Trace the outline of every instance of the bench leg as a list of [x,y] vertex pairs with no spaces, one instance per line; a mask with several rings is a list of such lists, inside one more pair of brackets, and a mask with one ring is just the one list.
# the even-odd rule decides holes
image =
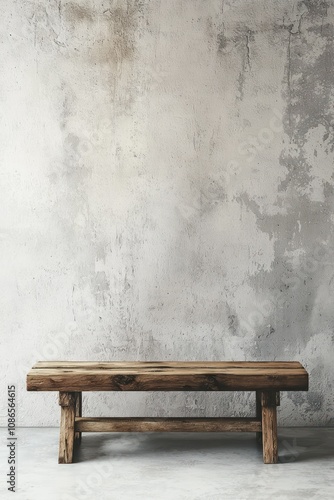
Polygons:
[[59,392],[59,403],[61,407],[60,435],[59,446],[59,456],[58,463],[62,464],[65,463],[72,463],[73,459],[74,437],[75,412],[76,410],[76,393],[72,392]]
[[[262,412],[261,395],[261,391],[256,390],[256,418],[262,421]],[[262,445],[262,432],[256,432],[256,441],[260,444]]]
[[[75,412],[75,416],[77,417],[81,417],[82,415],[82,392],[76,392],[75,395],[76,395]],[[74,436],[75,444],[80,444],[81,442],[81,437],[82,433],[77,431]]]
[[276,408],[278,400],[277,397],[277,391],[263,391],[261,394],[262,416],[263,449],[263,460],[265,464],[272,464],[277,463],[278,459],[277,425],[277,413]]

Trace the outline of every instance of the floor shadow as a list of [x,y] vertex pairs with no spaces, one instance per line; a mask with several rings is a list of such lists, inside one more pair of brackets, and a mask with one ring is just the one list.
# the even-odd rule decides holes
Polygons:
[[[76,447],[74,457],[75,462],[85,462],[99,458],[117,456],[117,458],[128,457],[133,457],[153,455],[157,453],[174,453],[187,454],[195,451],[206,452],[221,450],[230,453],[251,453],[254,449],[254,455],[262,455],[262,445],[256,442],[255,434],[251,433],[131,433],[105,433],[91,434],[87,433],[82,435],[82,443]],[[279,431],[279,463],[285,463],[311,461],[334,458],[334,429],[317,428],[295,429],[290,428]]]
[[224,450],[230,453],[237,453],[243,450],[248,452],[251,450],[256,450],[256,439],[253,433],[212,433],[202,433],[198,434],[190,433],[171,433],[116,433],[83,435],[81,444],[76,450],[74,457],[76,461],[88,461],[104,456],[117,456],[119,458],[127,456],[142,456],[153,455],[157,453],[170,453],[187,454],[195,451],[204,452],[208,452],[218,450]]
[[282,463],[313,461],[321,459],[334,459],[334,428],[302,428],[295,429],[291,428],[291,429],[282,430],[279,434],[279,462]]

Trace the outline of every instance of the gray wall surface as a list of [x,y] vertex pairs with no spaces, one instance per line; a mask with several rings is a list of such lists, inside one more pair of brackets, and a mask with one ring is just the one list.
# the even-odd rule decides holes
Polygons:
[[[279,417],[280,425],[333,424],[334,226],[333,131],[334,78],[333,51],[334,2],[330,1],[262,0],[104,0],[1,0],[1,152],[1,377],[4,395],[7,384],[17,383],[19,425],[57,425],[59,414],[56,394],[25,392],[25,373],[38,360],[300,360],[310,373],[310,392],[283,394]],[[248,415],[254,410],[253,394],[115,394],[87,395],[83,411],[90,416],[135,415]],[[3,425],[6,411],[1,411]]]

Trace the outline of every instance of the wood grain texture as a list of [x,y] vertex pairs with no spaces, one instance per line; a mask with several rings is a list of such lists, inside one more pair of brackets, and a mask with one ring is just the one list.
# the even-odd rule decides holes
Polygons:
[[265,464],[273,464],[278,462],[278,451],[277,428],[277,412],[276,408],[277,396],[275,391],[266,391],[261,393],[262,413],[262,422],[263,444],[263,460]]
[[75,419],[75,430],[82,432],[224,432],[255,432],[261,430],[261,421],[253,418],[143,418],[139,417],[127,418],[93,418],[84,417]]
[[[261,395],[261,391],[256,391],[255,396],[256,394],[256,418],[261,420],[262,423],[262,412]],[[258,443],[262,445],[262,425],[260,431],[256,433],[256,439]]]
[[[75,404],[75,416],[77,417],[81,417],[82,415],[82,394],[81,392],[77,392],[75,395],[76,399]],[[80,444],[81,442],[81,432],[75,432],[74,439],[76,444]]]
[[74,433],[76,402],[76,395],[73,393],[59,393],[59,403],[61,407],[60,433],[59,444],[59,455],[58,464],[65,464],[72,463],[73,459],[74,439]]
[[308,390],[308,374],[299,362],[148,362],[39,362],[31,369],[27,376],[27,390],[35,390],[50,391],[55,390],[69,392],[94,391],[196,391],[263,390],[267,389],[288,390]]

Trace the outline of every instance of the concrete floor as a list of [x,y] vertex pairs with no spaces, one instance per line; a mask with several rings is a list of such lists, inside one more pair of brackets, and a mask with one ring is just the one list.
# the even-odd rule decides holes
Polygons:
[[334,500],[334,428],[292,428],[279,430],[279,447],[280,463],[276,465],[263,465],[261,450],[255,441],[255,435],[234,433],[182,434],[177,433],[163,434],[84,434],[81,447],[77,457],[78,462],[70,465],[57,465],[58,443],[58,428],[22,428],[17,430],[18,440],[18,478],[16,495],[6,491],[7,455],[6,442],[7,434],[6,429],[1,429],[2,445],[0,449],[1,476],[0,498],[22,500],[93,500],[97,499],[128,500],[236,500],[301,499]]

